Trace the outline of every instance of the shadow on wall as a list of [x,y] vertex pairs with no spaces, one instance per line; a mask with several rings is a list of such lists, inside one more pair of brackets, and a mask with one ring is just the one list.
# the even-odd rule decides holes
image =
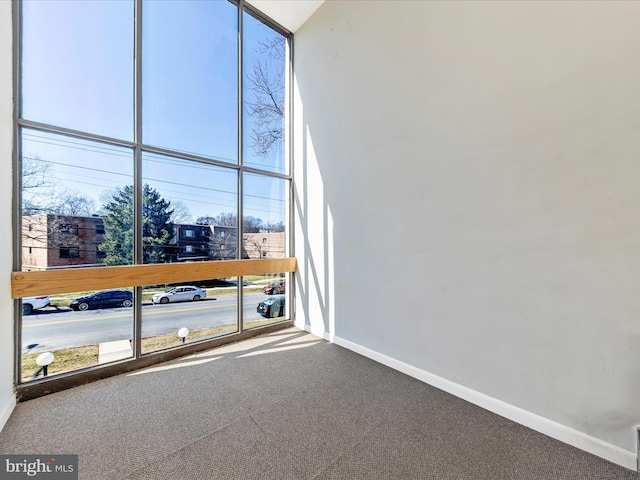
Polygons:
[[299,123],[296,122],[297,131],[302,133],[298,141],[301,145],[301,151],[296,151],[295,180],[296,235],[296,245],[298,261],[297,292],[298,311],[302,310],[304,323],[299,326],[319,336],[332,340],[335,334],[334,243],[334,230],[333,217],[325,195],[324,182],[317,161],[310,131],[303,112]]

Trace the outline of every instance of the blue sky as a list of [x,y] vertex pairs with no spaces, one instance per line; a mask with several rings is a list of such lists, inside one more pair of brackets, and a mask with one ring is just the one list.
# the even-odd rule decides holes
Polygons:
[[[23,70],[23,118],[125,140],[132,141],[134,111],[133,30],[134,20],[133,3],[125,0],[59,1],[24,1]],[[223,0],[208,2],[183,0],[178,2],[164,1],[145,2],[143,9],[143,143],[196,154],[233,164],[237,163],[237,76],[236,7]],[[39,158],[48,164],[49,186],[57,191],[70,191],[93,198],[99,206],[106,190],[132,183],[133,156],[130,150],[36,131],[25,131],[22,148],[23,156]],[[142,173],[144,181],[155,187],[167,200],[183,202],[194,218],[236,210],[237,171],[145,154]],[[245,214],[276,222],[285,220],[285,181],[247,174],[244,186]],[[275,35],[271,30],[245,13],[245,64],[255,61],[259,41]],[[284,165],[284,148],[276,148],[264,159],[245,146],[243,151],[245,164],[282,173]],[[251,131],[252,119],[244,114],[245,132]],[[270,64],[270,68],[285,69],[284,59]]]

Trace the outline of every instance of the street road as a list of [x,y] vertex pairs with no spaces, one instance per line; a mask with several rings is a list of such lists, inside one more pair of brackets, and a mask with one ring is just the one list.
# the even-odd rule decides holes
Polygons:
[[[33,353],[50,350],[95,344],[114,340],[129,339],[133,338],[133,308],[124,308],[120,307],[79,312],[64,308],[58,310],[49,308],[39,313],[23,317],[22,339],[23,353]],[[236,295],[223,295],[218,297],[192,302],[146,305],[142,306],[142,322],[143,338],[158,335],[177,332],[179,328],[186,327],[190,329],[236,324],[237,310]],[[266,297],[261,293],[249,293],[244,295],[243,312],[245,322],[265,319],[256,312],[256,305]]]

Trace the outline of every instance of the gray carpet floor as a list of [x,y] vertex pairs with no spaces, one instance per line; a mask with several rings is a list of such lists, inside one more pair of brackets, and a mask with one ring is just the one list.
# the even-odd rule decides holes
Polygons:
[[292,328],[19,404],[0,434],[0,452],[7,454],[79,454],[79,479],[148,480],[271,479],[640,479],[637,474],[514,423],[354,353]]

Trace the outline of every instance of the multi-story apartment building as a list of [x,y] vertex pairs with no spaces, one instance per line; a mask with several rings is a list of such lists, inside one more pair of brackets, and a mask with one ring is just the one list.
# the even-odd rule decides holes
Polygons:
[[230,260],[237,259],[237,226],[230,226],[212,225],[210,226],[212,233],[212,257],[216,260]]
[[[105,229],[102,218],[98,216],[89,217],[48,214],[24,216],[22,234],[22,262],[25,268],[31,270],[45,270],[59,267],[80,266],[103,266],[105,253],[100,250],[100,246],[104,240]],[[169,246],[165,247],[168,253],[168,261],[175,262],[237,259],[237,227],[189,224],[174,224],[174,235]],[[284,256],[284,232],[259,232],[243,234],[243,251],[242,258],[278,258]]]
[[243,234],[243,243],[245,255],[249,258],[281,258],[285,256],[285,232],[258,232],[256,233],[247,233]]
[[208,225],[184,224],[174,224],[174,236],[172,240],[172,246],[168,247],[176,252],[170,255],[171,261],[179,262],[190,261],[201,261],[213,259],[213,228]]
[[99,248],[104,239],[104,225],[101,217],[97,216],[86,217],[49,214],[23,216],[22,229],[22,264],[26,270],[45,270],[58,267],[81,266],[103,266],[104,253]]

